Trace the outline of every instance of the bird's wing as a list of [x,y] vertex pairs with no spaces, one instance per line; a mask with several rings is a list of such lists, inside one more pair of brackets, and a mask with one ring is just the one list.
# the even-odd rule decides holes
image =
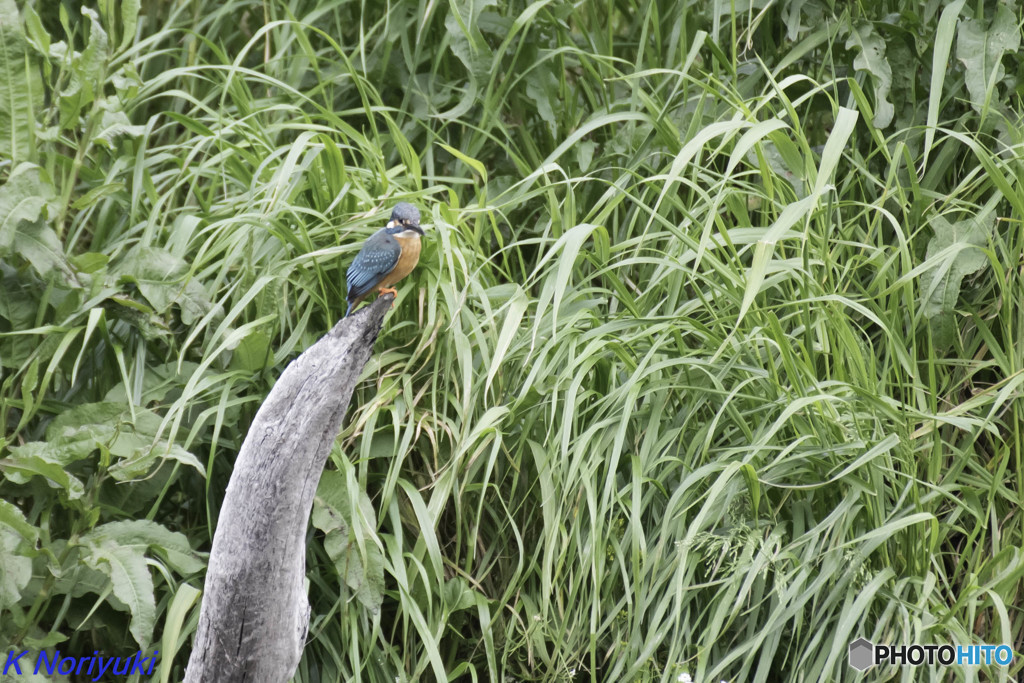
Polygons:
[[348,300],[351,301],[367,293],[388,273],[394,269],[401,255],[401,247],[397,241],[382,229],[368,238],[348,269],[347,274]]

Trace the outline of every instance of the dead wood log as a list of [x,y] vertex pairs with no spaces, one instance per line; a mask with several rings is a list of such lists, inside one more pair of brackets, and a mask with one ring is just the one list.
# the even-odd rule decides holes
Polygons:
[[298,667],[308,628],[309,606],[305,588],[306,534],[312,503],[325,462],[339,432],[355,385],[370,356],[393,296],[385,295],[363,310],[339,321],[332,330],[288,365],[258,411],[241,448],[225,494],[213,540],[197,631],[186,672],[185,683],[235,682],[286,683]]

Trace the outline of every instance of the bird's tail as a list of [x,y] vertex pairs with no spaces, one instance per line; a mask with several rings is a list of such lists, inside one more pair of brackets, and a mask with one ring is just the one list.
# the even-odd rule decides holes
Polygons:
[[354,302],[350,302],[346,311],[345,316],[346,318],[350,314],[354,305]]

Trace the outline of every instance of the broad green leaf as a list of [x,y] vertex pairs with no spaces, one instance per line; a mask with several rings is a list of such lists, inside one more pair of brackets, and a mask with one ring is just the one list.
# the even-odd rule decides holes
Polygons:
[[[9,527],[0,522],[0,610],[5,611],[11,606],[19,603],[22,598],[22,593],[32,577],[32,559],[22,553],[24,546],[24,539]],[[0,500],[0,505],[6,502]]]
[[[29,329],[33,327],[38,315],[38,306],[34,289],[27,283],[14,283],[0,279],[0,319],[12,329]],[[38,349],[37,340],[30,335],[0,335],[0,368],[17,369],[22,368],[27,364],[29,359]]]
[[859,52],[854,61],[854,68],[868,73],[873,83],[875,96],[873,125],[877,128],[885,128],[892,122],[894,111],[892,103],[888,101],[889,92],[892,85],[892,69],[886,57],[886,46],[884,40],[875,29],[872,23],[861,19],[854,25],[846,44],[847,49],[857,48]]
[[[49,54],[49,48],[51,41],[50,35],[46,31],[39,16],[34,9],[31,4],[25,4],[22,9],[23,15],[25,34],[26,39],[30,42],[40,55],[45,56]],[[48,65],[44,61],[44,70]]]
[[156,312],[164,315],[173,303],[179,306],[182,322],[190,326],[214,307],[201,283],[189,275],[189,266],[184,260],[165,250],[149,247],[136,247],[110,270],[117,277],[120,283],[134,283]]
[[575,151],[578,165],[581,173],[586,173],[590,167],[593,159],[596,148],[596,144],[591,141],[585,141],[578,144]]
[[34,548],[39,536],[39,529],[27,522],[21,510],[8,501],[0,499],[0,610],[5,610],[8,606],[17,604],[21,600],[23,591],[32,577],[32,558],[25,552],[34,553]]
[[132,101],[138,94],[139,89],[143,84],[141,78],[132,62],[128,62],[110,76],[110,81],[122,103]]
[[97,94],[101,93],[103,80],[109,55],[109,38],[103,27],[98,13],[90,8],[83,6],[80,13],[89,20],[89,36],[87,45],[81,56],[78,66],[78,75],[92,86],[92,91]]
[[983,22],[973,17],[962,21],[957,32],[957,57],[965,66],[965,81],[970,97],[971,106],[980,113],[987,105],[990,91],[1006,76],[1002,61],[1004,53],[1017,53],[1021,44],[1019,23],[1011,10],[1004,3],[997,3],[995,7],[995,15],[989,26],[985,28]]
[[463,577],[459,576],[445,582],[442,590],[442,594],[446,607],[449,612],[454,612],[471,609],[477,604],[476,598],[478,594],[472,589]]
[[[169,393],[183,388],[200,369],[197,363],[189,361],[153,364],[149,366],[142,378],[141,395],[133,397],[139,404],[163,401]],[[123,382],[119,382],[109,390],[103,398],[104,402],[108,402],[121,407],[122,413],[129,394]],[[144,425],[135,425],[139,429],[143,429],[155,435],[159,427],[160,418],[153,413],[157,422],[150,422],[150,417],[143,412],[141,419],[146,421]]]
[[39,274],[45,276],[52,273],[61,275],[66,282],[75,283],[76,279],[65,257],[62,245],[55,231],[48,225],[42,221],[23,222],[15,232],[14,249],[20,256],[30,263]]
[[101,402],[97,403],[83,403],[62,412],[54,418],[47,427],[46,436],[49,441],[73,440],[75,431],[81,427],[99,425],[119,428],[121,422],[127,419],[130,413],[124,404],[113,402]]
[[491,62],[491,49],[481,33],[476,21],[485,7],[497,5],[497,0],[448,0],[451,10],[446,16],[445,25],[450,41],[450,49],[464,65],[477,83],[484,82],[489,74]]
[[77,127],[81,117],[93,104],[95,99],[104,95],[105,79],[110,53],[109,38],[101,23],[97,12],[87,7],[81,7],[81,13],[88,20],[89,34],[86,46],[82,52],[78,52],[69,47],[63,40],[50,46],[50,56],[53,61],[63,64],[67,70],[67,82],[58,93],[58,105],[60,112],[60,128],[64,130]]
[[38,538],[40,530],[28,522],[21,510],[12,503],[0,498],[0,528],[7,528],[20,537],[23,541],[34,544]]
[[141,553],[155,552],[165,558],[168,565],[181,575],[195,574],[206,566],[201,556],[193,551],[186,536],[179,532],[173,532],[158,523],[148,520],[129,520],[108,523],[94,529],[88,536],[89,543],[100,543],[111,542],[121,546],[135,548]]
[[141,648],[146,648],[152,639],[156,616],[156,608],[152,576],[147,556],[153,554],[162,556],[170,567],[180,574],[191,574],[199,571],[206,565],[191,548],[186,537],[182,533],[172,532],[154,522],[145,519],[104,524],[83,535],[80,540],[83,550],[82,560],[88,568],[104,573],[109,580],[114,600],[109,601],[115,606],[123,605],[131,614],[129,630]]
[[546,123],[551,134],[556,135],[560,116],[555,114],[560,110],[562,104],[559,98],[559,82],[555,72],[550,68],[550,64],[542,64],[530,71],[526,78],[525,94],[535,103],[539,116]]
[[106,425],[91,425],[77,429],[68,439],[60,441],[32,441],[16,447],[12,447],[10,451],[20,457],[29,456],[36,456],[50,462],[65,466],[89,456],[95,450],[102,447],[105,442],[113,439],[115,433],[114,428]]
[[[70,259],[71,263],[80,273],[91,274],[100,270],[108,264],[110,257],[106,254],[95,252],[86,252],[74,255]],[[124,189],[124,186],[119,183],[112,183],[114,184],[98,186],[103,189],[103,194]],[[89,194],[93,194],[91,190]]]
[[58,274],[62,280],[70,284],[77,284],[77,279],[65,256],[62,244],[47,220],[56,209],[56,191],[41,167],[26,163],[15,168],[8,180],[0,189],[0,259],[14,255],[30,263],[40,276]]
[[108,576],[114,596],[126,607],[130,614],[129,631],[141,649],[147,648],[152,639],[156,618],[156,609],[153,582],[144,552],[137,546],[125,546],[109,540],[103,540],[95,533],[84,535],[81,540],[86,549],[81,559],[87,566]]
[[231,369],[240,369],[252,373],[258,372],[266,368],[268,363],[273,362],[273,354],[271,348],[271,341],[264,332],[258,329],[253,329],[244,337],[233,351],[230,365]]
[[963,278],[978,271],[988,263],[988,258],[983,250],[987,248],[989,237],[994,229],[995,219],[993,213],[984,218],[969,218],[953,223],[941,216],[934,217],[930,224],[934,233],[928,244],[924,266],[929,268],[921,274],[920,287],[923,313],[928,319],[942,313],[950,313],[955,309]]
[[0,472],[8,479],[17,484],[27,483],[32,477],[42,477],[51,488],[62,490],[71,500],[81,498],[85,491],[82,482],[68,473],[60,462],[53,459],[53,453],[47,445],[40,442],[30,442],[23,446],[11,448],[11,455],[0,461]]
[[56,197],[55,189],[40,167],[27,163],[16,166],[0,189],[0,256],[5,256],[16,250],[19,230],[23,223],[34,224],[43,221],[54,207],[53,203]]
[[[81,560],[84,550],[79,544],[70,544],[64,539],[57,538],[51,541],[47,550],[51,550],[46,571],[56,577],[53,592],[79,597],[89,594],[102,595],[108,592],[109,580],[107,575],[84,564]],[[58,565],[58,560],[63,562]]]
[[121,28],[122,32],[120,44],[118,49],[123,51],[134,41],[141,1],[141,0],[120,0],[121,12]]
[[205,469],[195,456],[180,446],[159,438],[162,418],[152,411],[138,407],[132,412],[122,403],[109,402],[82,404],[60,414],[47,428],[47,442],[33,442],[21,448],[32,446],[37,454],[46,456],[49,460],[65,464],[88,456],[97,450],[108,453],[119,460],[109,467],[109,474],[119,481],[129,481],[142,478],[151,473],[154,467],[169,459],[192,467],[205,477]]
[[26,161],[34,161],[36,157],[35,138],[36,112],[42,108],[44,92],[42,78],[37,58],[30,48],[22,27],[22,22],[15,0],[0,0],[0,158],[9,159],[14,165]]
[[[326,470],[322,475],[314,501],[311,519],[312,525],[325,533],[324,548],[333,561],[339,574],[364,606],[371,610],[378,610],[382,604],[384,587],[383,558],[377,545],[368,539],[359,544],[354,537],[355,532],[349,519],[356,513],[349,498],[345,475],[335,470]],[[374,520],[373,509],[368,497],[361,492],[359,501],[363,516],[369,520]]]
[[[155,465],[163,464],[166,460],[172,460],[193,468],[205,477],[205,468],[193,454],[176,444],[170,444],[162,440],[154,444],[138,438],[132,439],[121,434],[111,449],[112,454],[122,457],[122,459],[110,467],[108,471],[116,480],[124,482],[143,478],[150,474]],[[131,445],[135,446],[131,452],[126,454],[119,448]]]

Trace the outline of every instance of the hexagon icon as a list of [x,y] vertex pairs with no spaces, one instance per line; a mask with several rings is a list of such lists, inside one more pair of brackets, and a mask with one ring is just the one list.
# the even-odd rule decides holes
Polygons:
[[874,657],[874,647],[871,642],[863,638],[859,638],[849,644],[849,665],[859,671],[864,671],[875,664]]

